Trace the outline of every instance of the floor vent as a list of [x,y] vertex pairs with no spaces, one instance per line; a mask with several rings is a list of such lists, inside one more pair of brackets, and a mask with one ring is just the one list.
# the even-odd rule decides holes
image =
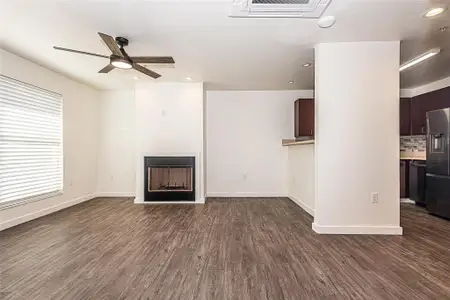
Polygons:
[[331,1],[332,0],[234,0],[232,6],[230,17],[251,18],[265,18],[269,17],[288,18],[320,18]]

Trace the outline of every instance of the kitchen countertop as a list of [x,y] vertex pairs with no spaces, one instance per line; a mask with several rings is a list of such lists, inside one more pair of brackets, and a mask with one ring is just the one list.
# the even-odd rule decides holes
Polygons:
[[297,141],[293,139],[283,139],[282,142],[282,146],[291,146],[302,145],[313,144],[316,142],[313,140],[309,140]]
[[[403,152],[403,150],[400,154],[400,160],[411,160],[426,161],[426,153],[425,151],[413,152]],[[297,141],[294,139],[282,139],[282,146],[290,146],[303,145],[314,144],[316,140],[307,140]]]
[[420,156],[422,157],[416,156],[400,156],[400,160],[417,160],[426,161],[426,157]]
[[400,154],[400,160],[417,160],[426,161],[426,151],[401,151]]

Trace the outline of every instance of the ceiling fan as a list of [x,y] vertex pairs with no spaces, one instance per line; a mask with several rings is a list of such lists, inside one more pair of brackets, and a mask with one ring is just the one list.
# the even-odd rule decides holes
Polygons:
[[161,75],[139,64],[139,63],[150,64],[174,64],[175,62],[172,56],[144,56],[130,57],[123,48],[129,44],[128,39],[121,37],[114,38],[108,35],[98,32],[99,35],[105,43],[112,53],[110,56],[76,50],[55,46],[52,48],[59,50],[81,54],[95,56],[110,59],[110,63],[97,73],[107,73],[115,68],[124,69],[130,69],[132,68],[142,73],[155,79],[161,77]]

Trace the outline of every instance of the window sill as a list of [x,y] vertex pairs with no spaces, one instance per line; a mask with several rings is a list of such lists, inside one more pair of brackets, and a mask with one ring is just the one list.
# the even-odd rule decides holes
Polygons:
[[54,191],[56,192],[52,192],[28,198],[2,203],[0,203],[0,211],[3,210],[9,209],[14,207],[23,205],[34,202],[39,201],[57,196],[62,195],[64,191]]

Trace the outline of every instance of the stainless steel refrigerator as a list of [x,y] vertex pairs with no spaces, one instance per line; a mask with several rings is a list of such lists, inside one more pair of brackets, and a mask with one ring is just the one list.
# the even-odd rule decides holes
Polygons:
[[426,207],[429,212],[446,218],[450,218],[450,108],[427,112],[427,156],[426,179]]

